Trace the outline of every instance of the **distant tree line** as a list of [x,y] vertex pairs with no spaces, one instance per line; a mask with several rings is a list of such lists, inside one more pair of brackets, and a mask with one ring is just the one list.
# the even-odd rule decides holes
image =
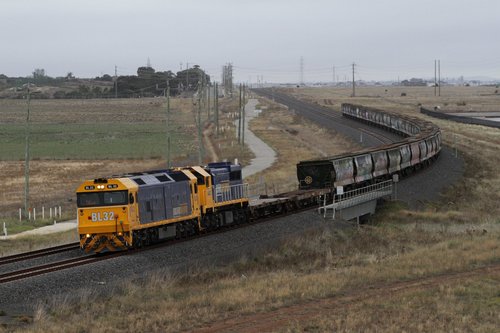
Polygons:
[[54,98],[58,99],[67,98],[112,98],[116,97],[121,98],[146,97],[163,96],[170,86],[170,95],[177,95],[184,92],[191,93],[196,91],[200,82],[210,83],[210,76],[205,73],[199,66],[195,65],[194,67],[174,73],[170,71],[156,72],[151,66],[139,67],[137,70],[137,75],[123,76],[119,76],[115,79],[112,75],[107,74],[91,79],[78,79],[70,72],[64,77],[58,77],[54,78],[47,75],[44,69],[37,68],[33,71],[32,76],[10,78],[0,73],[0,90],[4,87],[14,87],[19,94],[15,94],[14,98],[23,98],[21,93],[26,90],[28,83],[33,84],[32,88],[45,86],[61,88],[51,94],[43,93],[37,93],[33,94],[32,98]]

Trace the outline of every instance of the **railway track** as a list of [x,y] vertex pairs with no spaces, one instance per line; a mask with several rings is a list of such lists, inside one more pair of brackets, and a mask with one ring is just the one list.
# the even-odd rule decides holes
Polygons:
[[125,253],[118,252],[114,253],[111,253],[107,255],[100,255],[88,256],[73,258],[51,263],[14,271],[2,274],[0,274],[0,284],[39,275],[70,268],[88,264],[93,263],[104,260],[124,254]]
[[23,261],[31,259],[38,258],[45,256],[64,252],[79,249],[79,242],[74,242],[76,243],[71,243],[53,247],[22,253],[3,257],[0,257],[0,266],[7,264]]
[[[6,273],[0,274],[0,285],[4,283],[20,280],[30,277],[58,271],[74,267],[90,264],[124,255],[131,255],[141,252],[156,249],[161,247],[170,246],[204,237],[227,232],[232,230],[246,227],[299,213],[308,210],[318,208],[314,205],[304,207],[291,211],[282,210],[276,213],[261,217],[248,223],[225,226],[220,229],[205,233],[201,233],[184,238],[168,240],[139,249],[132,249],[127,251],[115,252],[97,255],[83,255],[78,257],[16,270]],[[0,264],[13,263],[63,252],[80,248],[78,242],[39,250],[1,258]]]
[[401,141],[403,137],[396,134],[388,132],[384,130],[343,117],[341,113],[322,106],[316,105],[301,101],[284,93],[279,92],[268,89],[253,89],[253,91],[262,96],[273,100],[284,105],[293,110],[298,114],[312,121],[330,128],[334,128],[338,132],[348,137],[366,147],[376,147],[382,144],[387,144]]

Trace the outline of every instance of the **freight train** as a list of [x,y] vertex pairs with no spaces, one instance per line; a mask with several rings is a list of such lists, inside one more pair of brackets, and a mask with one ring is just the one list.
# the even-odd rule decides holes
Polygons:
[[329,188],[334,189],[341,186],[347,190],[390,178],[395,174],[404,176],[419,168],[427,165],[437,158],[441,150],[441,130],[432,123],[408,116],[404,116],[366,107],[348,104],[342,104],[342,112],[343,116],[365,122],[370,124],[401,135],[404,139],[396,143],[325,158],[303,161],[297,163],[297,175],[300,189]]
[[163,239],[184,237],[228,225],[243,223],[249,220],[247,185],[242,182],[241,166],[225,162],[220,163],[211,163],[205,167],[198,166],[133,173],[85,181],[77,190],[78,231],[80,236],[80,247],[87,252],[101,252],[123,250],[134,247],[139,248]]
[[248,184],[243,183],[240,165],[228,162],[210,163],[206,166],[194,166],[125,174],[85,181],[77,190],[77,205],[78,227],[81,248],[89,254],[138,248],[166,239],[180,238],[225,227],[232,226],[271,216],[315,206],[321,201],[333,200],[337,186],[352,188],[386,179],[395,174],[404,174],[429,163],[437,157],[441,149],[441,131],[431,123],[417,119],[359,106],[342,104],[343,115],[398,133],[405,138],[401,142],[347,154],[317,160],[301,161],[297,165],[298,190],[269,197],[265,196],[249,201]]

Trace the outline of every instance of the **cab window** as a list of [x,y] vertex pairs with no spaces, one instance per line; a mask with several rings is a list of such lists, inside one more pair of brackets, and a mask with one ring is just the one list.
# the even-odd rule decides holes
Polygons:
[[128,202],[128,191],[110,191],[106,192],[100,192],[78,193],[77,196],[77,203],[78,207],[92,207],[103,206],[122,205],[126,205]]

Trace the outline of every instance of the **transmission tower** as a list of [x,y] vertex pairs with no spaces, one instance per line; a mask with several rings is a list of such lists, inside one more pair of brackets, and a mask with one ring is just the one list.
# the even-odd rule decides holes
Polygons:
[[304,59],[301,55],[300,62],[300,85],[304,85]]
[[222,84],[224,88],[224,90],[226,94],[230,94],[232,98],[233,86],[233,82],[232,63],[227,63],[227,64],[223,66],[222,80]]

